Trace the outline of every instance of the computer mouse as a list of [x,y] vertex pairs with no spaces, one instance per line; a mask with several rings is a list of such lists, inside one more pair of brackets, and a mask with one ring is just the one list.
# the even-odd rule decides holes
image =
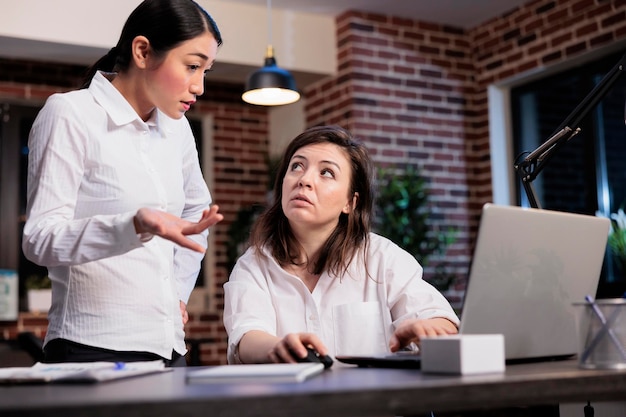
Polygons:
[[298,362],[312,362],[323,363],[325,370],[331,367],[333,363],[333,359],[327,355],[321,355],[314,349],[306,346],[307,352],[307,356],[303,358],[301,357],[297,357],[294,353],[293,355],[294,359]]

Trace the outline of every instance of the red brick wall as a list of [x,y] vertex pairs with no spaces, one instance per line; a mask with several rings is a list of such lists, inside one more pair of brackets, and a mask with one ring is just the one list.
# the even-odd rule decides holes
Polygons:
[[[335,123],[347,127],[367,143],[376,161],[381,165],[411,162],[420,166],[431,184],[433,224],[454,224],[459,230],[458,239],[446,255],[461,278],[451,297],[461,297],[480,207],[492,198],[489,143],[487,87],[491,84],[530,71],[553,65],[626,39],[626,0],[535,0],[520,8],[468,31],[436,24],[352,11],[337,17],[338,53],[338,74],[309,87],[305,90],[307,124]],[[213,275],[214,295],[205,314],[193,316],[188,326],[188,336],[208,340],[201,347],[203,364],[225,363],[226,338],[221,323],[222,285],[226,278],[224,245],[228,225],[241,205],[263,201],[265,194],[265,177],[264,153],[267,148],[268,124],[266,111],[245,105],[238,99],[239,87],[216,85],[208,88],[203,101],[196,106],[196,111],[213,115],[215,124],[214,146],[216,186],[211,190],[227,219],[212,231],[217,236],[216,253],[219,266]],[[59,88],[60,81],[34,82],[49,76],[50,67],[40,68],[24,78],[23,68],[14,69],[14,79],[5,79],[6,62],[0,62],[0,100],[43,98]],[[69,68],[52,72],[62,78]]]
[[472,129],[472,117],[469,100],[473,91],[473,63],[468,37],[461,29],[397,18],[352,11],[337,17],[338,61],[338,74],[335,79],[322,81],[306,91],[308,124],[337,123],[351,129],[355,135],[365,142],[378,165],[404,165],[408,163],[418,165],[430,183],[432,221],[434,225],[454,224],[459,230],[457,243],[447,253],[452,272],[464,275],[468,261],[467,237],[469,196],[473,193],[469,186],[471,155],[466,143]]
[[9,340],[13,340],[17,339],[18,334],[24,332],[29,332],[35,335],[35,336],[43,339],[46,333],[48,324],[46,314],[34,313],[20,313],[17,322],[12,322],[0,321],[0,339]]
[[198,346],[201,351],[201,360],[204,365],[226,363],[227,338],[222,323],[223,301],[223,285],[228,279],[227,272],[226,243],[228,239],[228,228],[235,218],[239,208],[265,202],[268,176],[266,162],[269,143],[268,138],[268,121],[266,109],[246,105],[240,100],[241,86],[234,93],[235,101],[229,104],[215,102],[210,90],[206,92],[207,100],[197,103],[196,112],[212,115],[215,128],[213,139],[214,171],[214,183],[211,189],[214,200],[220,207],[220,212],[224,214],[224,220],[210,231],[216,236],[216,244],[208,250],[213,250],[216,256],[217,268],[211,275],[212,281],[208,283],[211,287],[208,310],[200,314],[190,313],[190,320],[186,328],[188,338],[199,339],[203,342]]
[[467,31],[442,25],[353,11],[337,17],[338,61],[338,76],[318,82],[306,90],[306,112],[308,124],[336,123],[349,128],[367,144],[378,165],[414,163],[430,181],[433,224],[454,225],[458,228],[457,241],[447,250],[446,258],[460,280],[448,296],[453,302],[461,301],[480,209],[484,203],[492,199],[487,88],[490,84],[534,70],[549,66],[626,39],[626,0],[535,0],[522,7]]

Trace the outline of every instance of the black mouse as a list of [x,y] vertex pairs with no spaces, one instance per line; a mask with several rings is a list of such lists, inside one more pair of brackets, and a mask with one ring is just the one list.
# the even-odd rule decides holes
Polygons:
[[307,352],[307,356],[303,358],[299,357],[295,354],[291,354],[297,362],[312,362],[323,363],[325,370],[331,367],[333,363],[333,359],[327,355],[321,355],[314,349],[306,346]]

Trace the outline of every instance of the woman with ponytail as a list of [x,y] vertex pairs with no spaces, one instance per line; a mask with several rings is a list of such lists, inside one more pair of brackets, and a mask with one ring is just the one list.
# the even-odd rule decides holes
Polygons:
[[27,220],[24,229],[23,250],[28,259],[47,268],[51,279],[53,296],[44,348],[45,362],[126,361],[163,360],[170,366],[185,365],[184,325],[187,319],[186,304],[194,286],[207,245],[208,228],[223,219],[211,197],[201,172],[194,138],[185,114],[204,90],[204,77],[213,64],[222,39],[216,23],[204,9],[192,0],[145,0],[128,16],[117,45],[90,68],[82,89],[50,96],[34,122],[29,139]]

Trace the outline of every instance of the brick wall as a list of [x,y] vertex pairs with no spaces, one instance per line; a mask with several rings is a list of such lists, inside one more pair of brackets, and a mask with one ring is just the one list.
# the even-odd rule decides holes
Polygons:
[[[626,36],[626,0],[534,0],[524,6],[467,31],[442,25],[353,11],[337,17],[338,73],[336,77],[324,80],[306,89],[306,113],[308,124],[337,123],[349,128],[366,143],[378,165],[413,163],[420,167],[430,183],[433,224],[454,225],[458,231],[456,243],[449,248],[445,257],[459,280],[448,296],[455,303],[461,301],[481,206],[492,199],[487,88],[490,84],[556,64],[624,40]],[[433,273],[427,267],[425,274]]]
[[[459,229],[458,239],[445,255],[461,279],[449,296],[456,301],[461,299],[480,207],[492,198],[489,143],[487,86],[495,82],[553,65],[626,39],[626,0],[535,0],[522,7],[467,31],[441,25],[352,11],[337,17],[338,73],[307,88],[304,92],[307,125],[334,123],[350,129],[368,145],[377,163],[381,165],[413,163],[420,167],[430,182],[433,224],[453,224]],[[215,187],[211,190],[226,216],[225,221],[215,228],[218,269],[214,272],[209,310],[193,316],[188,326],[188,336],[207,341],[200,346],[202,364],[225,363],[226,342],[221,322],[222,285],[226,278],[224,243],[228,227],[240,205],[263,201],[265,194],[265,177],[264,153],[267,148],[267,116],[265,110],[244,105],[239,99],[240,86],[211,85],[195,111],[214,116]],[[40,82],[51,68],[46,66],[24,78],[8,80],[3,75],[7,70],[6,62],[0,62],[0,100],[43,97],[58,89],[60,81]],[[74,73],[63,67],[59,74]]]
[[24,332],[29,332],[38,337],[43,339],[46,333],[48,324],[46,314],[36,313],[20,313],[17,322],[10,322],[0,321],[0,340],[13,340],[17,339],[18,334]]
[[[229,104],[214,100],[215,95],[208,88],[206,93],[207,99],[197,103],[195,112],[212,115],[215,128],[213,137],[214,183],[211,189],[214,200],[220,207],[220,212],[225,216],[223,221],[210,230],[217,237],[214,247],[208,249],[215,252],[217,267],[211,277],[208,305],[208,309],[201,313],[191,313],[189,322],[186,328],[188,338],[199,340],[200,359],[204,365],[226,363],[227,338],[222,324],[223,300],[223,286],[228,277],[226,246],[228,238],[228,229],[240,208],[265,202],[268,176],[266,162],[269,144],[268,137],[268,118],[266,109],[245,105],[240,98],[242,86],[238,86],[232,90],[234,100]],[[213,86],[218,91],[221,86]]]
[[[432,226],[453,224],[458,230],[457,243],[448,250],[447,257],[451,271],[464,276],[468,264],[467,233],[469,221],[467,217],[471,191],[469,186],[471,155],[467,148],[472,126],[472,115],[469,101],[473,92],[473,61],[468,36],[460,29],[404,19],[351,11],[337,17],[338,61],[338,73],[335,79],[322,81],[306,91],[308,124],[337,123],[349,127],[355,135],[365,142],[378,166],[416,164],[430,183]],[[461,297],[452,293],[452,301],[459,301]]]

